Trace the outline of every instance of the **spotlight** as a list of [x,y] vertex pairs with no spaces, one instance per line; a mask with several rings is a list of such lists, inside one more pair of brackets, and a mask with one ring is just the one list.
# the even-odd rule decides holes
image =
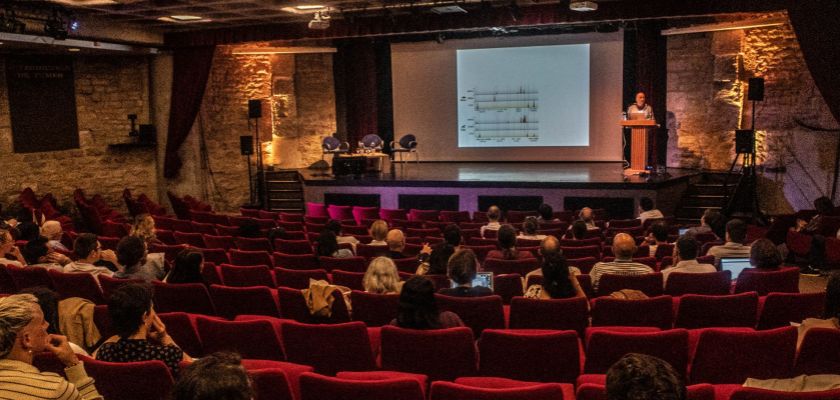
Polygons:
[[598,4],[594,1],[571,1],[569,6],[570,10],[581,12],[585,12],[596,11],[598,8]]
[[309,29],[318,30],[327,30],[330,26],[330,16],[324,11],[317,11],[314,15],[312,20],[308,24]]
[[44,26],[44,32],[49,36],[57,40],[64,40],[68,38],[68,33],[67,24],[59,13],[57,9],[46,19]]
[[78,30],[80,28],[80,24],[78,20],[76,18],[72,18],[69,24],[69,30],[74,32]]

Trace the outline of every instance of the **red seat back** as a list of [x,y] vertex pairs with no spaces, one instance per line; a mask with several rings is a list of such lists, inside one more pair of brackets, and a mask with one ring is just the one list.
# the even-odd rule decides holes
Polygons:
[[681,296],[687,294],[720,295],[726,295],[730,293],[731,285],[731,271],[717,271],[719,272],[701,273],[694,273],[676,272],[670,273],[665,284],[665,293],[674,296]]
[[522,275],[515,273],[511,274],[494,275],[493,278],[494,293],[498,295],[502,298],[504,304],[510,304],[512,298],[523,295]]
[[298,289],[303,289],[308,288],[310,279],[319,280],[328,280],[328,276],[326,271],[321,269],[309,270],[296,270],[277,267],[274,270],[275,280],[278,287],[284,287]]
[[242,287],[258,286],[277,287],[270,269],[267,265],[256,265],[248,266],[228,265],[224,264],[219,266],[220,271],[223,284],[227,286]]
[[394,220],[407,220],[407,214],[406,210],[402,209],[379,209],[379,216],[390,224]]
[[405,329],[392,326],[383,326],[381,332],[381,349],[382,369],[425,374],[432,380],[452,380],[460,376],[471,376],[476,374],[476,351],[472,331],[468,328],[463,327],[434,330],[419,330]]
[[460,384],[441,381],[443,382],[433,382],[430,394],[430,400],[497,400],[501,399],[510,400],[560,400],[564,399],[563,390],[561,384],[551,383],[529,383],[519,387],[491,387],[491,388]]
[[590,246],[566,247],[561,247],[562,252],[564,256],[568,259],[575,259],[589,257],[593,257],[597,259],[601,259],[601,250],[599,245],[588,245]]
[[692,363],[689,380],[693,383],[729,384],[741,384],[748,378],[763,379],[791,377],[796,352],[797,330],[794,326],[764,331],[745,331],[721,329],[709,329],[701,332]]
[[87,374],[95,380],[97,390],[105,399],[138,400],[165,400],[169,398],[169,394],[174,384],[171,372],[163,362],[159,360],[135,362],[108,362],[96,360],[85,356],[81,356]]
[[[578,334],[573,331],[519,330],[502,330],[488,329],[483,332],[478,342],[480,355],[479,372],[480,376],[490,376],[503,377],[533,382],[557,382],[574,383],[580,372],[580,355]],[[533,362],[539,358],[540,362]]]
[[225,318],[232,319],[236,316],[241,314],[258,315],[264,315],[278,317],[280,314],[276,300],[276,295],[267,287],[233,287],[218,285],[210,285],[210,293],[217,310],[217,314]]
[[594,298],[591,311],[592,319],[592,326],[648,326],[663,329],[671,329],[673,322],[673,304],[671,296],[660,296],[647,299],[635,300],[618,299],[607,297]]
[[175,312],[184,312],[193,314],[216,315],[215,306],[205,285],[199,283],[179,284],[170,284],[153,280],[154,290],[154,302],[155,310],[160,313]]
[[306,215],[316,217],[328,217],[327,207],[324,203],[320,203],[306,202]]
[[510,318],[509,325],[511,329],[542,329],[565,330],[574,330],[582,337],[589,323],[588,312],[588,302],[586,298],[557,299],[544,300],[515,297],[511,300],[510,309]]
[[352,290],[364,290],[363,282],[365,273],[363,272],[350,272],[339,270],[333,270],[331,275],[333,284],[350,288]]
[[319,257],[319,263],[322,268],[328,271],[331,271],[335,269],[351,272],[365,272],[367,269],[367,263],[364,257],[353,256],[355,257],[338,258],[332,257]]
[[100,274],[98,277],[99,282],[103,292],[106,301],[114,291],[123,286],[128,284],[143,283],[145,282],[140,279],[121,279],[115,278]]
[[334,375],[340,371],[368,371],[376,368],[366,327],[363,322],[349,322],[340,324],[322,325],[303,324],[295,322],[286,322],[281,325],[282,338],[288,361],[315,367],[315,372],[328,375]]
[[689,354],[688,347],[689,335],[687,330],[681,329],[673,329],[668,331],[656,332],[628,332],[601,330],[595,331],[589,336],[584,370],[585,374],[605,374],[610,367],[627,353],[636,353],[645,354],[657,357],[666,361],[678,372],[684,377],[687,372]]
[[653,273],[632,275],[603,274],[598,281],[598,294],[601,296],[607,296],[614,292],[624,289],[629,289],[638,290],[650,297],[662,295],[663,291],[663,279],[662,274],[658,272]]
[[295,320],[299,322],[312,324],[323,323],[341,323],[350,321],[349,314],[341,292],[337,290],[332,293],[333,299],[330,317],[314,316],[311,314],[301,290],[279,287],[277,292],[282,318]]
[[228,252],[232,265],[245,266],[263,265],[270,266],[275,264],[268,251],[245,251],[232,249]]
[[351,294],[351,302],[353,306],[353,319],[357,321],[362,321],[368,326],[375,327],[389,324],[397,316],[399,305],[399,294],[377,294],[354,290]]
[[173,235],[177,244],[183,245],[187,245],[195,247],[203,248],[208,247],[205,243],[203,237],[201,233],[191,233],[174,231]]
[[800,272],[798,267],[787,267],[771,271],[763,271],[756,269],[747,269],[742,272],[737,279],[735,286],[734,293],[740,293],[754,291],[763,296],[771,292],[799,293],[799,278]]
[[278,333],[270,322],[263,320],[231,321],[202,317],[198,317],[195,322],[205,354],[221,351],[230,351],[239,353],[243,358],[284,361],[285,356]]
[[252,381],[256,399],[289,400],[295,400],[292,390],[289,383],[289,379],[282,368],[266,368],[268,369],[253,370],[247,371]]
[[91,273],[64,273],[54,269],[51,269],[47,271],[55,289],[63,298],[76,297],[84,298],[89,300],[96,304],[105,304],[104,296],[96,279]]
[[6,269],[17,289],[20,290],[27,288],[42,286],[51,289],[55,289],[46,268],[42,267],[18,267],[7,264]]
[[199,336],[193,323],[194,316],[185,312],[171,312],[169,313],[157,313],[157,314],[166,327],[167,332],[183,351],[192,356],[200,356],[204,354]]
[[758,297],[755,291],[733,295],[717,296],[695,295],[685,295],[680,298],[676,319],[675,326],[690,329],[713,327],[748,327],[752,328],[756,326]]
[[389,400],[393,399],[408,400],[425,400],[424,390],[418,380],[407,377],[377,380],[358,380],[334,378],[312,373],[304,373],[300,377],[302,400],[321,400],[325,399],[338,400],[357,400],[361,399],[372,400]]
[[259,251],[272,252],[273,248],[269,239],[265,238],[246,238],[240,237],[235,239],[236,246],[239,250],[252,251]]
[[476,336],[480,336],[481,332],[485,329],[505,329],[505,323],[502,300],[500,296],[495,295],[491,296],[473,297],[457,297],[435,294],[435,297],[440,311],[449,311],[453,312],[459,316],[466,326],[471,328]]
[[806,332],[799,349],[796,361],[795,370],[795,375],[804,374],[810,375],[817,374],[837,374],[840,369],[840,330],[827,328],[812,328]]
[[502,274],[518,274],[523,276],[532,271],[540,268],[540,262],[535,258],[531,258],[512,260],[495,259],[491,258],[485,260],[482,267],[483,271],[492,272],[497,275]]
[[275,267],[279,267],[296,270],[307,270],[320,269],[320,265],[317,257],[313,254],[291,254],[276,252],[273,255]]
[[787,326],[792,322],[801,322],[807,318],[818,318],[822,316],[824,309],[826,292],[816,292],[814,293],[769,293],[763,300],[760,310],[760,314],[757,329],[761,330]]

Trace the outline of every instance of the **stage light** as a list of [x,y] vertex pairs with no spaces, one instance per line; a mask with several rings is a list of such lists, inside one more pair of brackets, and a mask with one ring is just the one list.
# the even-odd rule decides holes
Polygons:
[[70,21],[69,25],[69,29],[74,32],[78,30],[80,28],[80,24],[78,20],[74,18]]
[[313,18],[308,24],[309,29],[318,30],[327,30],[330,26],[330,16],[324,11],[315,12]]

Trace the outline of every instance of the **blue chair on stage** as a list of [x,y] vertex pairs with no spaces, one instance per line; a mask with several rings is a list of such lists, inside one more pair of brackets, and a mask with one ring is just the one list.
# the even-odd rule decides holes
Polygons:
[[415,155],[416,162],[419,162],[419,154],[417,151],[417,144],[416,137],[412,134],[408,134],[401,137],[398,142],[391,141],[390,146],[391,150],[395,155],[399,154],[399,161],[402,162],[403,158],[402,153],[414,153]]
[[375,134],[369,134],[365,135],[359,143],[359,147],[365,152],[379,152],[383,149],[384,142],[381,137]]
[[340,141],[339,139],[333,136],[326,136],[322,141],[322,161],[326,154],[337,154],[348,153],[350,149],[349,143]]

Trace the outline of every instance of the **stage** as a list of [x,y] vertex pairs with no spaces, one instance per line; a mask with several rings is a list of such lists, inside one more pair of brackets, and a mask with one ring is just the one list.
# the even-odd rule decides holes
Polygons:
[[305,201],[337,204],[378,206],[384,208],[405,208],[483,210],[493,203],[507,209],[531,210],[543,202],[550,204],[557,210],[578,208],[588,206],[610,209],[612,218],[632,217],[640,197],[652,197],[663,212],[672,213],[691,179],[699,175],[696,171],[670,170],[667,176],[641,177],[637,175],[626,176],[620,162],[559,163],[543,162],[408,162],[404,163],[386,163],[382,172],[353,176],[333,176],[330,171],[322,172],[305,169],[298,170],[303,180]]

